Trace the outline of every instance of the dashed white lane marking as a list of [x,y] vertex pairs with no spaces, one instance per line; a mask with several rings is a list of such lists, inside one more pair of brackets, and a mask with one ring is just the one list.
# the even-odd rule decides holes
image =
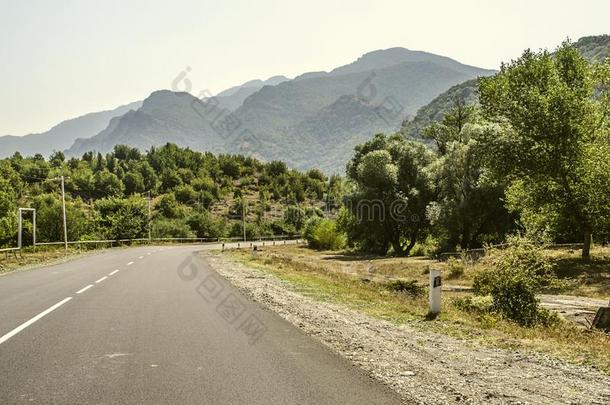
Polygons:
[[111,276],[117,273],[118,271],[119,273],[119,269],[117,269],[108,274],[110,276]]
[[95,281],[95,283],[99,283],[103,281],[109,277],[105,276],[99,279],[100,280]]
[[6,334],[0,338],[0,345],[6,341],[45,316],[61,306],[72,299],[72,297],[68,297],[42,312],[37,315]]
[[148,252],[147,254],[148,256],[151,255],[151,252]]
[[139,256],[138,259],[143,259],[144,257],[143,256]]
[[80,294],[84,292],[90,288],[93,287],[93,284],[90,284],[88,285],[76,292],[76,294]]
[[134,262],[132,261],[130,262],[129,263],[128,261],[127,266],[131,266]]

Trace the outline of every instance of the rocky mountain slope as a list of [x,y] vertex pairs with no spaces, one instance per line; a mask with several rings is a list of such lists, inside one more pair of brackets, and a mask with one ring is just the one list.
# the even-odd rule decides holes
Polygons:
[[[171,142],[201,150],[230,153],[247,153],[267,160],[280,159],[297,168],[319,167],[328,172],[341,172],[353,146],[376,133],[397,130],[403,120],[451,86],[469,79],[493,74],[494,71],[468,66],[446,57],[402,48],[393,48],[368,53],[352,63],[327,72],[315,72],[302,75],[292,80],[279,77],[266,82],[252,82],[226,91],[211,99],[199,100],[188,94],[165,91],[154,92],[145,100],[141,108],[116,120],[93,138],[79,140],[66,152],[70,155],[79,155],[88,150],[107,152],[118,142],[145,149],[155,145]],[[236,109],[232,109],[243,96],[243,101]]]

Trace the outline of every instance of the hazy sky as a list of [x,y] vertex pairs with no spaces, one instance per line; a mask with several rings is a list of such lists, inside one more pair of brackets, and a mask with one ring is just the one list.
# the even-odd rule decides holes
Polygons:
[[398,46],[445,55],[465,63],[487,68],[497,68],[500,62],[519,56],[524,48],[553,48],[567,37],[574,39],[587,35],[610,33],[610,2],[606,0],[571,1],[563,0],[459,0],[334,1],[330,0],[285,1],[263,0],[254,1],[222,0],[61,1],[0,0],[0,134],[20,135],[43,131],[65,119],[142,99],[155,90],[170,87],[173,79],[189,65],[194,94],[207,88],[213,93],[251,79],[281,74],[291,77],[307,71],[327,70],[352,61],[367,51]]

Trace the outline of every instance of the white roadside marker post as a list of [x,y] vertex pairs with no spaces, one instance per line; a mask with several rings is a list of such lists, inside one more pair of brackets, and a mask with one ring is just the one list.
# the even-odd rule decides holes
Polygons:
[[430,269],[429,274],[429,315],[433,317],[437,316],[441,310],[441,286],[442,282],[441,275],[441,271],[437,269]]

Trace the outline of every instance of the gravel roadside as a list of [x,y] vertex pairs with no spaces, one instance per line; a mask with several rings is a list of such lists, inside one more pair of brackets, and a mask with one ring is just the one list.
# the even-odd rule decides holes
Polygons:
[[481,404],[610,404],[610,377],[594,368],[569,364],[546,355],[516,350],[512,351],[479,346],[467,341],[431,332],[424,332],[408,325],[399,326],[351,310],[339,305],[315,301],[298,293],[287,283],[269,274],[233,261],[228,256],[205,253],[203,255],[213,269],[254,300],[276,313],[356,364],[400,394],[405,403],[436,404],[466,403]]

